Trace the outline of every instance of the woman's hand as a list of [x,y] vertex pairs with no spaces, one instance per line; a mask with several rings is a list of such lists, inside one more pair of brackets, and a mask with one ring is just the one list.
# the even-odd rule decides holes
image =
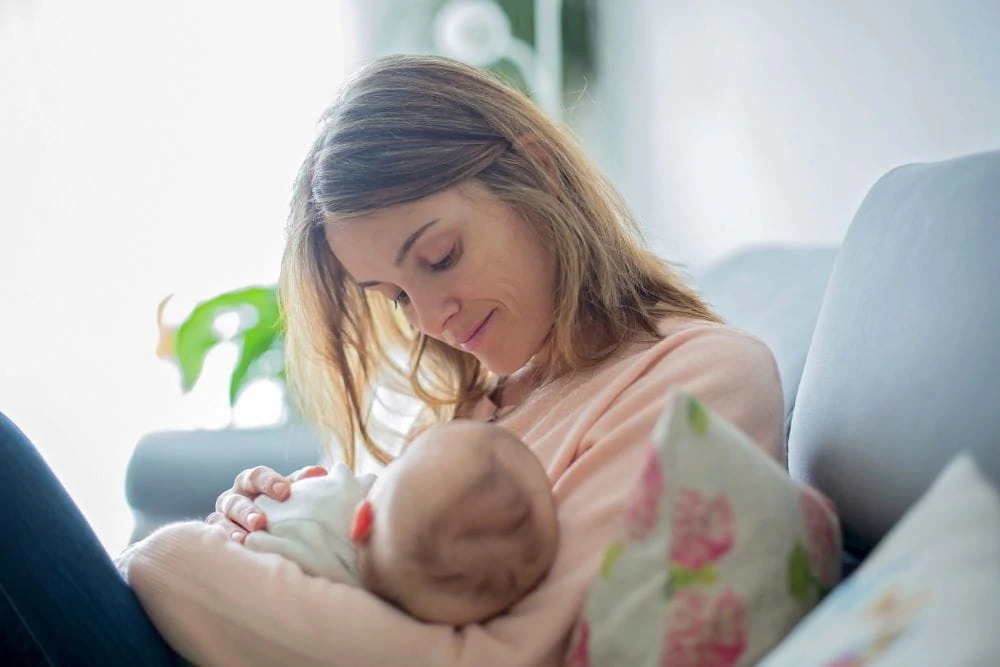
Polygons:
[[205,519],[206,523],[222,528],[230,539],[242,544],[249,532],[266,529],[266,516],[253,502],[258,496],[265,495],[281,502],[289,497],[291,483],[303,478],[327,475],[327,470],[321,466],[307,466],[286,477],[263,465],[242,471],[237,477],[232,488],[222,492],[216,502],[216,510]]

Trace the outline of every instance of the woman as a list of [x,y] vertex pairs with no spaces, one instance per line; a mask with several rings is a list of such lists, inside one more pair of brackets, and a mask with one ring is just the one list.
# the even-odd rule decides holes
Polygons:
[[[495,665],[555,665],[563,662],[574,623],[641,464],[645,445],[670,389],[684,386],[750,435],[771,455],[783,460],[783,407],[776,366],[764,344],[720,324],[716,315],[640,242],[636,226],[620,198],[571,139],[524,98],[475,69],[433,57],[391,57],[366,66],[349,82],[326,115],[296,181],[280,287],[286,322],[290,385],[305,415],[336,434],[350,464],[360,443],[380,462],[392,459],[384,440],[389,429],[371,411],[376,386],[411,394],[426,407],[414,428],[462,416],[496,421],[522,439],[547,469],[559,511],[561,547],[548,579],[511,612],[480,626],[454,628],[421,624],[364,591],[305,576],[293,564],[243,548],[246,532],[266,527],[266,517],[252,502],[262,493],[282,500],[291,480],[263,467],[242,473],[206,522],[170,525],[131,550],[120,565],[160,634],[181,654],[198,664]],[[316,467],[299,474],[324,474]]]

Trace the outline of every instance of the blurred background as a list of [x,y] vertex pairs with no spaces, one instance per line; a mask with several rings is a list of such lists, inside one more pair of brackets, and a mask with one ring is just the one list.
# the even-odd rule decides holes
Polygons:
[[623,192],[659,253],[693,271],[747,244],[837,244],[869,186],[885,171],[902,163],[939,159],[1000,146],[1000,3],[989,0],[840,0],[836,2],[703,0],[298,0],[286,3],[214,0],[141,3],[122,0],[0,0],[0,408],[33,439],[112,553],[125,546],[132,525],[123,490],[126,465],[138,439],[157,430],[252,429],[286,419],[279,380],[262,371],[232,396],[232,372],[248,344],[238,312],[210,318],[213,344],[198,348],[203,367],[191,391],[182,391],[187,377],[171,354],[171,332],[206,298],[251,286],[270,286],[277,277],[290,184],[322,110],[350,70],[374,56],[396,52],[436,52],[460,58],[508,77],[570,127]]

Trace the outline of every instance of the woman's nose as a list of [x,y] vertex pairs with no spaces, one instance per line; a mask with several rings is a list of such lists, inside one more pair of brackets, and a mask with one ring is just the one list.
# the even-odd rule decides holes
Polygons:
[[448,328],[452,317],[460,311],[460,305],[459,300],[453,296],[442,294],[440,290],[432,288],[421,290],[418,294],[409,293],[413,307],[412,311],[416,320],[414,324],[425,334],[443,341]]

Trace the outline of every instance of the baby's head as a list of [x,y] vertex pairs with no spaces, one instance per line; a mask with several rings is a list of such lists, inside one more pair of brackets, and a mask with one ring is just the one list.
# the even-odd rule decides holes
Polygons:
[[360,581],[365,588],[425,621],[460,625],[479,622],[500,613],[531,591],[543,578],[554,560],[558,544],[558,525],[549,480],[539,461],[519,439],[500,427],[480,422],[459,420],[432,427],[422,433],[380,477],[369,499],[358,507],[352,538],[356,541]]

